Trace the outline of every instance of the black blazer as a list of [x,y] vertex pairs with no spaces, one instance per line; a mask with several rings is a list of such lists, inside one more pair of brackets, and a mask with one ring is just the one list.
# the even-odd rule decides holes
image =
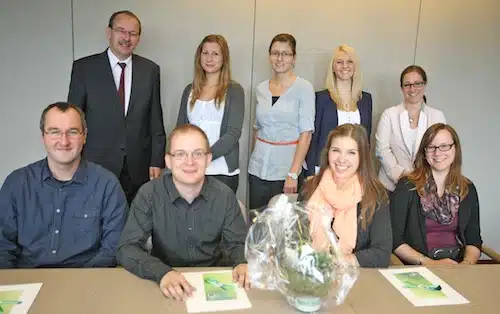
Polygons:
[[[357,212],[358,220],[356,245],[353,252],[357,259],[360,266],[365,267],[381,268],[389,266],[391,254],[392,236],[391,221],[389,211],[389,204],[386,202],[378,205],[371,222],[367,226],[364,231],[362,227],[361,212],[361,206],[358,203]],[[304,189],[298,196],[298,201],[304,201]]]
[[[426,229],[425,218],[422,213],[422,207],[419,196],[415,188],[415,184],[406,178],[402,178],[398,183],[395,190],[391,195],[390,208],[393,231],[393,250],[405,243],[422,254],[428,256],[428,251],[426,239]],[[481,248],[482,242],[480,234],[478,194],[474,185],[472,182],[468,185],[469,191],[465,199],[460,202],[458,213],[458,236],[464,245],[472,245]]]
[[136,55],[132,55],[132,81],[131,92],[128,110],[125,117],[120,102],[106,50],[102,53],[85,57],[74,62],[72,70],[68,101],[78,106],[85,112],[88,129],[87,141],[83,153],[84,157],[105,167],[119,177],[122,168],[124,156],[127,156],[128,169],[132,180],[135,184],[140,185],[149,180],[149,166],[164,168],[165,142],[165,135],[160,97],[160,69],[158,65],[147,59]]
[[[324,90],[316,92],[315,109],[315,130],[312,137],[308,152],[306,156],[306,162],[308,169],[306,173],[307,176],[314,175],[314,167],[319,165],[320,161],[320,153],[325,146],[330,132],[338,126],[338,118],[337,105],[331,98],[328,90]],[[357,102],[358,109],[360,113],[361,123],[366,129],[368,134],[368,139],[370,140],[372,125],[372,98],[370,93],[362,92],[362,98]]]

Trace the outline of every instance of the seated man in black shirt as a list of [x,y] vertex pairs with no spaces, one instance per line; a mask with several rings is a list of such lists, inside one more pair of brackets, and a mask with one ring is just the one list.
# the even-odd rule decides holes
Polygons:
[[[117,256],[118,261],[129,271],[142,278],[156,281],[165,296],[180,300],[184,300],[192,294],[193,288],[179,271],[172,269],[176,267],[218,266],[222,256],[219,246],[223,244],[229,258],[234,266],[233,279],[246,289],[250,287],[247,264],[244,255],[244,246],[247,228],[235,195],[232,190],[216,179],[204,175],[205,171],[212,159],[208,139],[204,132],[196,126],[187,124],[173,130],[168,139],[165,160],[170,172],[143,185],[131,205],[129,217],[120,240]],[[145,248],[145,243],[152,235],[152,249],[150,255]]]

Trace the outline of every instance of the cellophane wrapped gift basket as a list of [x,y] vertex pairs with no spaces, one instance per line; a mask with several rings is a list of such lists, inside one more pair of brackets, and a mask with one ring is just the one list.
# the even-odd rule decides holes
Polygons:
[[281,195],[277,202],[256,216],[251,226],[246,240],[245,251],[251,283],[253,288],[276,290],[282,293],[293,307],[303,312],[318,312],[323,307],[342,304],[359,275],[359,267],[355,261],[344,257],[339,247],[337,239],[331,227],[332,218],[329,210],[317,209],[309,209],[301,202],[289,202],[287,196]]

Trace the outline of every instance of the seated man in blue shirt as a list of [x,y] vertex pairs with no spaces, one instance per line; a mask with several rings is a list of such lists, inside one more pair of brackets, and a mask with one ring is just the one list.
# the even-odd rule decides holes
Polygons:
[[[212,157],[208,139],[205,133],[197,126],[186,124],[173,130],[168,139],[167,145],[166,164],[172,171],[143,185],[131,205],[130,214],[121,237],[117,256],[118,262],[131,272],[142,278],[156,281],[164,295],[179,300],[183,300],[192,295],[193,289],[181,273],[172,268],[176,267],[217,266],[221,264],[222,255],[220,245],[224,247],[233,269],[233,279],[246,289],[250,287],[247,265],[244,254],[244,247],[247,230],[242,213],[235,195],[231,189],[213,177],[204,175]],[[152,250],[149,254],[144,247],[150,235],[152,238]]]
[[40,124],[42,138],[47,154],[46,158],[14,171],[8,176],[0,190],[0,268],[67,267],[105,267],[114,266],[118,240],[124,225],[127,206],[126,199],[118,180],[112,173],[98,165],[82,160],[80,156],[86,138],[87,132],[84,114],[77,106],[61,102],[49,105],[42,113]]

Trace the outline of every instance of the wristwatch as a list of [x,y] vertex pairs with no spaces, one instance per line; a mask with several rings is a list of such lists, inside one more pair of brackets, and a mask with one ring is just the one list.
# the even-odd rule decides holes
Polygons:
[[289,177],[294,180],[297,180],[298,179],[298,175],[299,174],[295,173],[290,172],[289,174],[288,172],[288,177]]

